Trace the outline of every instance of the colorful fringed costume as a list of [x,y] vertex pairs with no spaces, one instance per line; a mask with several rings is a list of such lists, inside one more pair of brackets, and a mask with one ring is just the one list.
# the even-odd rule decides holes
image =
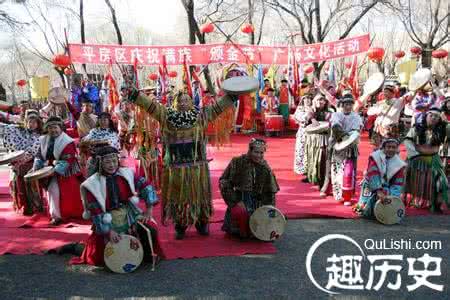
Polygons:
[[[425,134],[425,143],[420,141],[420,136],[414,126],[408,133],[404,143],[407,149],[408,155],[408,166],[406,176],[405,194],[410,196],[408,200],[408,204],[420,208],[429,208],[433,211],[439,211],[441,203],[446,203],[448,208],[448,182],[443,165],[438,152],[439,148],[442,143],[431,130],[426,129]],[[420,149],[422,145],[428,147],[434,147],[436,153],[432,154],[421,154]]]
[[[306,134],[305,143],[305,150],[304,154],[307,161],[306,167],[305,169],[305,173],[310,183],[317,184],[321,187],[323,185],[326,175],[326,170],[327,150],[329,135],[329,131],[324,132],[312,134]],[[331,113],[327,110],[318,110],[310,113],[307,119],[306,125],[310,125],[313,118],[318,122],[330,121]]]
[[232,107],[234,103],[230,96],[225,96],[213,104],[198,110],[194,108],[186,111],[178,111],[172,108],[168,108],[157,102],[155,98],[149,98],[135,91],[129,98],[142,108],[152,117],[159,122],[164,154],[164,161],[162,181],[163,220],[172,219],[178,229],[194,224],[207,224],[212,213],[211,192],[211,187],[208,161],[206,155],[206,140],[205,131],[209,122],[213,121],[221,114]]

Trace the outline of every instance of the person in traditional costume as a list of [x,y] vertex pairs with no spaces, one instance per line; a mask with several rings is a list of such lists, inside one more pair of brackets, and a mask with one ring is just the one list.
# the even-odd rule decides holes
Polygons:
[[286,79],[282,79],[284,80],[281,80],[281,86],[280,86],[278,98],[279,98],[279,114],[281,114],[286,123],[288,121],[290,113],[289,108],[289,94],[290,94],[288,85],[288,81]]
[[277,97],[274,94],[274,90],[273,88],[269,88],[268,90],[267,88],[267,94],[264,98],[261,103],[261,105],[264,109],[264,113],[269,114],[278,114],[279,101]]
[[82,94],[78,98],[81,103],[82,107],[81,108],[81,112],[78,112],[77,108],[67,100],[66,104],[69,110],[76,121],[77,129],[80,140],[87,135],[88,135],[90,131],[96,127],[97,121],[97,116],[93,113],[94,109],[93,102],[88,98]]
[[440,109],[433,107],[417,119],[422,121],[416,123],[409,131],[404,141],[407,150],[408,164],[406,175],[405,195],[407,199],[407,204],[421,208],[428,208],[432,211],[441,211],[444,207],[444,203],[448,206],[448,181],[445,174],[444,167],[439,155],[439,149],[447,137],[446,128],[447,123],[442,120]]
[[71,217],[76,218],[81,218],[82,212],[82,206],[79,187],[82,180],[83,180],[79,164],[77,158],[77,152],[74,140],[67,135],[64,131],[64,125],[62,119],[58,117],[50,117],[45,124],[44,130],[48,133],[40,137],[40,149],[34,161],[33,170],[38,170],[46,166],[54,166],[54,175],[48,179],[48,183],[45,187],[48,193],[49,211],[52,225],[58,225],[63,221]]
[[88,135],[87,135],[81,140],[90,142],[98,140],[108,140],[111,146],[112,146],[120,151],[120,143],[118,133],[110,113],[104,112],[98,116],[98,120],[95,128],[91,129]]
[[227,206],[222,230],[230,234],[245,238],[251,237],[249,225],[249,218],[256,209],[264,205],[270,205],[275,206],[275,195],[280,190],[276,178],[267,162],[263,159],[267,148],[265,140],[253,138],[250,142],[247,154],[236,157],[234,157],[224,171],[219,180],[219,185],[222,196]]
[[32,169],[34,158],[39,151],[39,138],[42,131],[42,121],[37,111],[33,110],[27,110],[25,116],[25,121],[23,125],[7,124],[0,123],[0,136],[3,140],[4,146],[8,152],[25,151],[25,156],[17,161],[11,162],[11,180],[9,185],[13,202],[13,207],[17,212],[21,212],[25,215],[31,215],[35,212],[43,209],[41,197],[38,186],[32,183],[25,181],[23,177]]
[[[110,145],[100,149],[96,154],[97,168],[96,173],[85,180],[80,187],[84,209],[83,218],[92,220],[92,232],[85,244],[84,250],[80,258],[70,261],[75,264],[87,264],[99,266],[104,266],[104,253],[105,245],[110,241],[117,243],[121,238],[121,234],[132,234],[140,240],[144,248],[144,261],[153,261],[152,253],[146,230],[138,222],[150,230],[155,254],[161,255],[157,233],[157,224],[153,217],[153,208],[158,202],[157,194],[153,188],[146,179],[135,175],[133,170],[119,165],[120,159],[118,150]],[[139,200],[144,200],[146,208],[143,212],[139,204]]]
[[442,115],[442,119],[445,121],[450,122],[450,92],[446,92],[444,100],[441,105]]
[[126,150],[129,155],[133,148],[134,148],[133,137],[134,123],[134,119],[133,104],[127,101],[123,101],[118,105],[116,107],[115,114],[117,118],[118,122],[118,126],[120,145],[121,149]]
[[[98,117],[96,128],[91,129],[88,135],[81,139],[81,144],[88,144],[91,152],[96,143],[104,144],[106,142],[113,147],[120,150],[120,145],[119,136],[117,130],[110,114],[106,112],[102,112]],[[94,157],[90,156],[87,161],[83,166],[86,165],[86,170],[83,168],[85,175],[89,176],[92,175],[95,170],[96,163]]]
[[353,208],[356,213],[364,217],[373,218],[374,215],[373,210],[377,200],[383,201],[388,196],[400,197],[403,191],[405,180],[404,181],[406,164],[398,155],[399,149],[399,140],[391,138],[383,140],[380,149],[376,150],[370,154],[367,168],[361,186],[361,192],[359,201]]
[[399,126],[400,116],[406,104],[408,97],[395,98],[395,85],[391,82],[385,82],[384,84],[383,91],[384,99],[376,103],[368,112],[369,117],[373,115],[376,116],[373,129],[372,140],[373,144],[378,147],[383,139],[390,138],[399,138]]
[[[440,151],[440,155],[443,162],[446,175],[449,180],[450,178],[450,137],[447,135],[443,144],[441,147]],[[442,113],[441,114],[442,119],[448,123],[450,123],[450,92],[445,94],[445,98],[441,106]]]
[[[329,132],[325,130],[325,132],[310,134],[306,134],[305,145],[305,159],[307,160],[306,177],[304,181],[319,185],[321,188],[323,184],[326,176],[327,146],[328,146]],[[328,122],[330,119],[332,114],[328,107],[329,103],[324,94],[318,93],[313,100],[313,109],[307,117],[307,121],[306,125],[317,126],[321,122]]]
[[[235,117],[235,128],[236,132],[249,133],[253,131],[254,127],[254,121],[255,117],[254,112],[254,106],[255,100],[252,94],[248,93],[238,95],[238,101],[236,102]],[[245,68],[237,66],[236,64],[232,64],[228,69],[224,78],[226,79],[237,76],[246,76],[249,74]],[[225,119],[229,119],[229,117],[224,117]],[[219,122],[215,122],[216,124]],[[228,126],[228,124],[225,125]]]
[[183,239],[188,225],[194,225],[200,235],[209,235],[209,219],[212,214],[211,188],[208,161],[206,155],[206,140],[205,130],[209,122],[214,120],[234,105],[238,98],[226,95],[213,104],[198,110],[194,107],[191,97],[183,92],[179,92],[174,99],[176,108],[167,107],[157,102],[154,97],[146,97],[134,89],[130,89],[129,99],[142,108],[152,117],[160,123],[162,141],[164,148],[164,162],[162,182],[163,220],[172,219],[175,224],[176,238]]
[[296,135],[296,139],[294,159],[294,172],[297,174],[302,175],[306,173],[304,161],[304,152],[306,136],[305,129],[308,117],[311,111],[312,103],[312,98],[309,96],[303,96],[300,101],[298,105],[294,114],[294,119],[299,125]]
[[437,93],[441,94],[440,93],[439,89],[434,87],[430,82],[424,86],[416,91],[411,103],[414,111],[413,126],[416,122],[421,123],[422,120],[418,119],[419,117],[424,116],[423,112],[424,113],[428,111],[432,107],[436,106],[437,104],[438,97]]
[[347,93],[338,101],[343,111],[334,112],[331,117],[330,122],[332,133],[331,139],[329,144],[329,148],[331,152],[331,180],[333,195],[336,201],[343,202],[347,206],[351,205],[351,199],[355,191],[356,175],[358,152],[358,144],[356,143],[340,151],[335,151],[333,147],[336,142],[340,142],[345,135],[349,135],[353,131],[359,132],[363,126],[361,118],[358,113],[352,111],[354,103],[355,102],[352,94]]

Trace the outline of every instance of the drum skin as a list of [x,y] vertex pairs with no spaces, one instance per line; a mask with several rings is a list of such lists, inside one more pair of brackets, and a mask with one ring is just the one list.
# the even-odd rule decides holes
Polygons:
[[29,173],[24,176],[24,180],[29,181],[37,180],[48,177],[54,174],[54,169],[52,166],[48,166],[39,170],[32,172]]
[[270,241],[278,239],[285,231],[286,224],[286,220],[284,216],[276,207],[268,205],[257,208],[250,218],[249,225],[251,231],[256,238],[263,241]]
[[396,224],[401,222],[405,215],[405,206],[399,197],[388,196],[386,199],[387,204],[383,204],[379,199],[374,207],[374,214],[377,220],[381,223],[387,225],[391,225]]
[[[117,273],[130,273],[134,271],[139,267],[142,262],[144,255],[144,251],[141,243],[136,237],[129,235],[122,234],[121,239],[118,243],[108,242],[104,250],[104,258],[105,264],[112,272]],[[134,249],[131,246],[131,239],[137,243],[138,247]]]
[[0,165],[4,165],[21,159],[25,155],[25,151],[21,150],[19,151],[17,151],[3,155],[0,156]]

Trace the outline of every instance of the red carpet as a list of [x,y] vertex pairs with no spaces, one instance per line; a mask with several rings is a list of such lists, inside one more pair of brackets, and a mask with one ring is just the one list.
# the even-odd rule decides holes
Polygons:
[[[161,247],[167,259],[238,255],[249,254],[274,254],[276,250],[272,243],[252,242],[241,242],[225,235],[220,229],[226,207],[220,195],[218,188],[218,179],[232,157],[246,152],[251,137],[238,135],[232,137],[232,146],[227,146],[220,149],[208,147],[208,156],[213,159],[210,165],[213,188],[213,200],[215,212],[211,221],[210,236],[206,237],[199,236],[193,228],[189,229],[185,240],[181,241],[174,240],[174,231],[173,226],[160,226]],[[8,172],[0,172],[0,254],[10,253],[15,254],[40,254],[44,251],[58,247],[70,242],[76,242],[84,240],[90,231],[89,225],[74,222],[51,228],[47,224],[48,218],[43,215],[28,217],[20,216],[13,212],[9,195],[8,183]],[[293,157],[295,141],[294,136],[284,138],[267,138],[269,146],[266,158],[276,174],[281,189],[277,196],[277,206],[288,218],[323,217],[356,218],[351,209],[335,202],[331,196],[325,199],[319,199],[318,188],[301,182],[302,177],[294,174],[293,169]],[[360,158],[358,162],[358,175],[360,179],[367,164],[368,155],[372,150],[367,138],[363,136],[360,148]],[[407,215],[412,216],[429,214],[428,210],[407,209]],[[160,215],[159,205],[155,210],[154,215],[158,220]],[[357,196],[353,199],[357,201]]]

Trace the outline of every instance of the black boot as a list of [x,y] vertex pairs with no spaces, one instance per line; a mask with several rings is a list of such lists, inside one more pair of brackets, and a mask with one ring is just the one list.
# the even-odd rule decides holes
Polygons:
[[208,236],[209,234],[209,223],[196,223],[195,226],[198,233],[203,236]]
[[179,225],[175,225],[175,232],[176,230],[175,239],[177,240],[181,240],[183,239],[185,235],[186,227],[184,226]]

